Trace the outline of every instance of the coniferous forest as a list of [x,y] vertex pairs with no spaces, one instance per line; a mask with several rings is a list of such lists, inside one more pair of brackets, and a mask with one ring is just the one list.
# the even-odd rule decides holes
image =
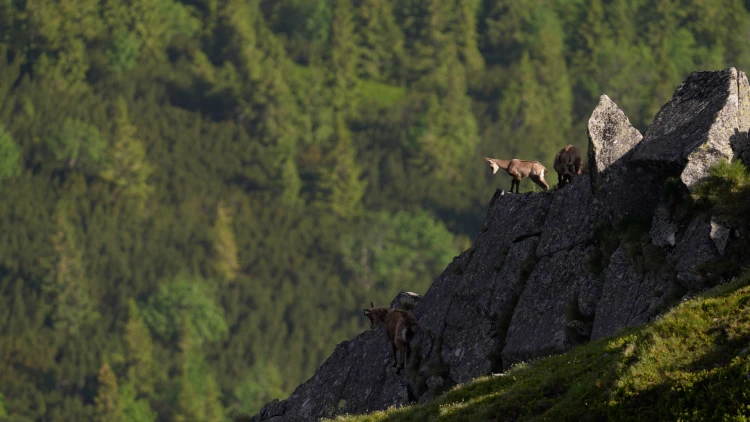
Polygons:
[[[273,397],[283,398],[308,377],[339,343],[369,327],[360,309],[372,301],[385,305],[403,289],[422,294],[453,257],[470,246],[495,187],[510,188],[510,178],[500,172],[492,178],[482,157],[540,160],[552,173],[552,156],[568,142],[586,148],[586,123],[602,92],[610,96],[642,131],[690,71],[734,67],[750,71],[750,2],[681,0],[0,0],[0,421],[217,421],[237,412],[252,413]],[[527,179],[520,189],[535,188]]]

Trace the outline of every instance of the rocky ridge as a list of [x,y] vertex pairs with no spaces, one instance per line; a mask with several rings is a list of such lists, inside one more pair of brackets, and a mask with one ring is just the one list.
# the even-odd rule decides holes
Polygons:
[[673,183],[683,195],[707,174],[707,167],[721,159],[748,159],[748,128],[750,124],[750,86],[744,73],[732,68],[720,71],[692,73],[677,89],[642,136],[629,122],[625,114],[604,94],[588,122],[588,170],[563,189],[540,193],[512,194],[499,189],[491,199],[484,224],[470,248],[452,261],[423,296],[402,292],[391,305],[411,308],[423,328],[413,340],[413,355],[404,374],[396,375],[390,364],[390,347],[380,326],[339,344],[323,365],[286,400],[267,403],[253,419],[259,421],[310,421],[345,413],[358,414],[431,399],[452,386],[486,374],[500,372],[521,361],[565,352],[574,346],[615,333],[620,328],[647,323],[678,299],[711,286],[699,270],[700,264],[719,258],[733,238],[731,228],[714,218],[709,221],[677,212],[675,201],[663,193],[665,183]]

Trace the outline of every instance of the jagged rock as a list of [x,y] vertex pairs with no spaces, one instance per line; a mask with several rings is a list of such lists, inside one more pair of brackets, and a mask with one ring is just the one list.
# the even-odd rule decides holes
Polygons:
[[658,200],[661,180],[630,162],[633,149],[644,138],[639,131],[631,125],[626,115],[607,95],[602,95],[588,122],[588,157],[592,191],[601,201],[609,214],[613,225],[624,218],[637,218],[650,215]]
[[556,191],[549,210],[548,217],[544,223],[539,244],[536,253],[540,257],[547,256],[563,250],[569,249],[579,244],[593,241],[595,237],[595,227],[601,216],[601,208],[591,193],[589,176],[585,174],[578,177],[573,178],[572,182],[563,189]]
[[255,419],[262,421],[312,421],[342,413],[364,413],[408,402],[407,380],[402,376],[397,375],[391,366],[390,347],[382,326],[366,331],[349,341],[345,341],[337,345],[333,353],[316,371],[315,375],[296,389],[289,398],[281,402],[271,402],[265,405]]
[[675,288],[668,274],[641,274],[629,263],[623,248],[618,248],[611,258],[609,265],[603,274],[602,296],[597,306],[590,340],[598,339],[613,334],[622,327],[639,325],[648,322],[663,306],[670,297]]
[[510,368],[513,364],[541,356],[563,353],[569,349],[572,343],[565,326],[572,320],[570,302],[577,302],[576,293],[580,285],[590,277],[587,266],[590,247],[578,246],[568,251],[562,251],[541,259],[531,273],[511,319],[502,356],[504,369]]
[[286,410],[286,401],[280,402],[278,398],[271,401],[264,406],[260,412],[258,420],[271,421],[282,420],[278,418],[282,418]]
[[[446,315],[442,336],[441,362],[449,369],[450,378],[459,384],[474,378],[503,368],[499,353],[504,345],[508,323],[535,262],[535,250],[540,238],[531,237],[512,244],[508,248],[504,262],[500,269],[493,268],[490,273],[478,272],[467,274],[467,279],[471,280],[465,290],[459,291],[453,298],[450,313]],[[476,260],[478,268],[481,261]]]
[[730,234],[731,230],[726,226],[720,222],[713,216],[710,223],[711,224],[710,237],[714,243],[719,253],[719,254],[723,256]]
[[[456,271],[446,270],[424,296],[415,314],[426,328],[439,335],[440,341],[437,345],[427,338],[422,347],[424,359],[429,359],[434,366],[444,366],[450,375],[451,380],[459,383],[487,373],[497,366],[499,361],[499,350],[504,340],[504,333],[498,333],[496,328],[499,309],[512,308],[523,288],[521,277],[522,267],[527,260],[532,259],[553,196],[551,192],[537,194],[503,195],[499,189],[491,199],[484,227],[475,240],[471,249],[465,253],[466,257],[463,267],[456,267]],[[454,273],[460,269],[460,279]]]
[[[723,158],[730,159],[746,149],[747,135],[750,119],[747,115],[747,79],[744,73],[732,67],[721,71],[710,71],[694,72],[678,87],[670,101],[661,108],[634,153],[632,161],[669,175],[678,175],[683,184],[689,188],[707,175],[708,166]],[[744,96],[740,101],[740,93]]]
[[651,228],[649,234],[653,244],[658,247],[675,246],[678,227],[677,223],[671,221],[669,210],[665,204],[660,204],[656,209],[652,221]]
[[622,110],[606,95],[601,95],[599,102],[588,121],[589,146],[588,151],[589,164],[594,187],[599,189],[605,181],[600,180],[600,176],[624,157],[640,142],[643,137],[641,133],[630,124],[629,120]]
[[412,292],[400,292],[392,301],[389,308],[396,308],[410,310],[415,308],[417,304],[422,300],[422,296],[416,293]]
[[672,259],[676,261],[677,280],[684,286],[692,291],[698,291],[706,287],[703,279],[695,272],[695,268],[699,265],[710,260],[718,258],[718,252],[710,236],[711,229],[711,225],[697,217],[692,220],[685,233],[682,237],[672,253]]

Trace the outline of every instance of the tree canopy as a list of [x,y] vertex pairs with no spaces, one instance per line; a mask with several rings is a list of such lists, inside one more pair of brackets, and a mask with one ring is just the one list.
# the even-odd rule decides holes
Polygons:
[[337,344],[369,327],[359,310],[371,301],[385,305],[401,290],[422,293],[477,232],[495,187],[509,188],[510,178],[490,175],[482,156],[539,160],[549,168],[556,152],[569,142],[585,148],[587,119],[603,92],[617,102],[641,131],[690,71],[734,66],[750,70],[748,6],[742,1],[582,0],[68,0],[0,1],[0,255],[0,421],[153,420],[214,421],[236,412],[253,412],[276,395],[282,398],[309,377]]

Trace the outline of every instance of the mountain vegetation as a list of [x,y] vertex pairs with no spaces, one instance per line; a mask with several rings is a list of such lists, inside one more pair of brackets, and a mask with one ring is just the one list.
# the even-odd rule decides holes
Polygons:
[[567,142],[586,147],[586,122],[601,93],[608,93],[641,131],[690,71],[734,66],[750,70],[748,5],[739,0],[670,2],[659,0],[189,0],[0,0],[0,253],[0,421],[216,421],[236,413],[255,413],[266,400],[284,396],[313,373],[337,343],[367,328],[361,308],[368,303],[386,304],[402,289],[423,293],[452,257],[468,247],[494,189],[511,185],[505,175],[490,176],[482,156],[540,160],[552,171],[551,158]]

